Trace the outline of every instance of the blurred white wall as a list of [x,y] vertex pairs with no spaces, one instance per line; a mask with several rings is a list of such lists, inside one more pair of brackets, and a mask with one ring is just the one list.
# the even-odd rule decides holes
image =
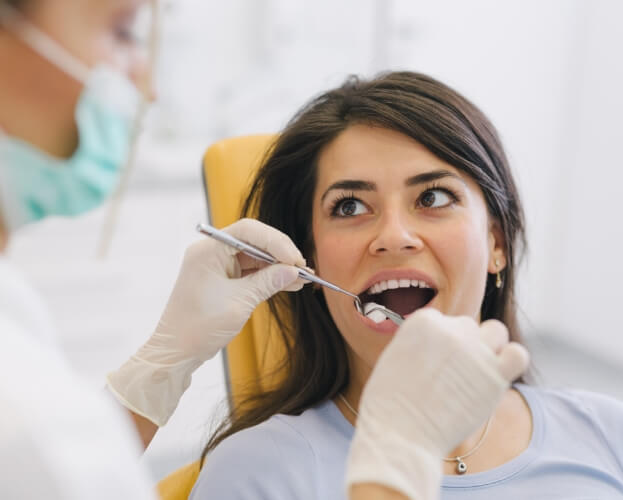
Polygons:
[[[165,4],[162,58],[158,73],[160,101],[151,114],[131,188],[125,199],[108,258],[102,262],[94,257],[106,207],[77,221],[51,221],[26,230],[14,240],[10,252],[52,304],[67,354],[74,365],[99,387],[106,371],[123,361],[153,329],[172,285],[185,247],[196,238],[193,225],[206,217],[199,172],[200,153],[213,141],[232,135],[279,130],[298,107],[318,92],[340,83],[348,73],[371,75],[380,70],[409,69],[428,73],[455,87],[483,109],[500,131],[519,183],[527,214],[530,246],[519,288],[526,332],[545,382],[583,386],[623,396],[623,343],[618,310],[623,269],[617,258],[623,253],[623,231],[619,220],[623,173],[619,149],[623,141],[623,65],[621,61],[623,4],[618,0],[484,0],[427,2],[412,0],[231,0],[227,2],[172,0]],[[225,396],[219,359],[201,369],[175,418],[158,436],[145,457],[157,477],[198,455],[214,406]]]

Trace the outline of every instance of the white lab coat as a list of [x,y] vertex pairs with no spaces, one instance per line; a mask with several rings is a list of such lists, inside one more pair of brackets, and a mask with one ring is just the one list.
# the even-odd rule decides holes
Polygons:
[[150,485],[146,471],[139,465],[140,445],[129,417],[101,392],[93,391],[69,368],[53,345],[52,330],[48,314],[41,300],[5,257],[0,256],[0,499],[12,500],[29,499],[63,500],[112,499],[152,500],[156,498],[154,487]]

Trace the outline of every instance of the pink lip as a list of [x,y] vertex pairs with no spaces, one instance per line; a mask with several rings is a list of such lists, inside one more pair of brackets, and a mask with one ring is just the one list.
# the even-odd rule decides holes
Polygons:
[[368,279],[359,294],[367,291],[371,286],[380,281],[395,279],[404,279],[419,280],[423,281],[436,290],[439,290],[432,278],[423,272],[415,269],[389,269],[377,272]]
[[378,333],[388,335],[394,334],[397,331],[398,327],[395,323],[388,319],[385,320],[379,323],[376,323],[367,317],[356,312],[355,313],[368,328]]

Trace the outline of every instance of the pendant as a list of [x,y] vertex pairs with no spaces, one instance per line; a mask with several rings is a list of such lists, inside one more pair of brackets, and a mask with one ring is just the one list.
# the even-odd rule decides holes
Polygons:
[[456,470],[457,474],[461,475],[466,473],[467,471],[467,465],[462,461],[463,460],[459,457],[456,458],[457,463]]

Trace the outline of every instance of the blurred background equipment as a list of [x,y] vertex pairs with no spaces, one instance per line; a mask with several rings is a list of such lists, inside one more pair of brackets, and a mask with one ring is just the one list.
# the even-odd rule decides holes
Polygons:
[[[148,118],[147,129],[140,142],[136,166],[105,261],[95,258],[106,207],[76,221],[50,220],[17,234],[8,251],[51,303],[68,357],[96,386],[103,386],[104,373],[122,362],[153,330],[177,273],[185,246],[196,238],[195,224],[207,218],[200,173],[201,158],[207,146],[221,138],[278,131],[295,111],[311,97],[354,73],[368,76],[387,69],[406,69],[428,73],[458,89],[486,112],[500,132],[518,180],[526,209],[530,249],[520,280],[520,300],[527,339],[545,384],[585,387],[623,397],[623,343],[619,329],[623,243],[619,204],[623,174],[619,149],[623,141],[623,65],[621,61],[623,2],[616,0],[506,0],[437,1],[407,0],[232,0],[228,2],[177,0],[162,4],[162,50],[157,77],[158,102]],[[157,479],[198,457],[215,411],[226,396],[220,360],[214,359],[198,371],[173,420],[157,436],[144,457]]]

